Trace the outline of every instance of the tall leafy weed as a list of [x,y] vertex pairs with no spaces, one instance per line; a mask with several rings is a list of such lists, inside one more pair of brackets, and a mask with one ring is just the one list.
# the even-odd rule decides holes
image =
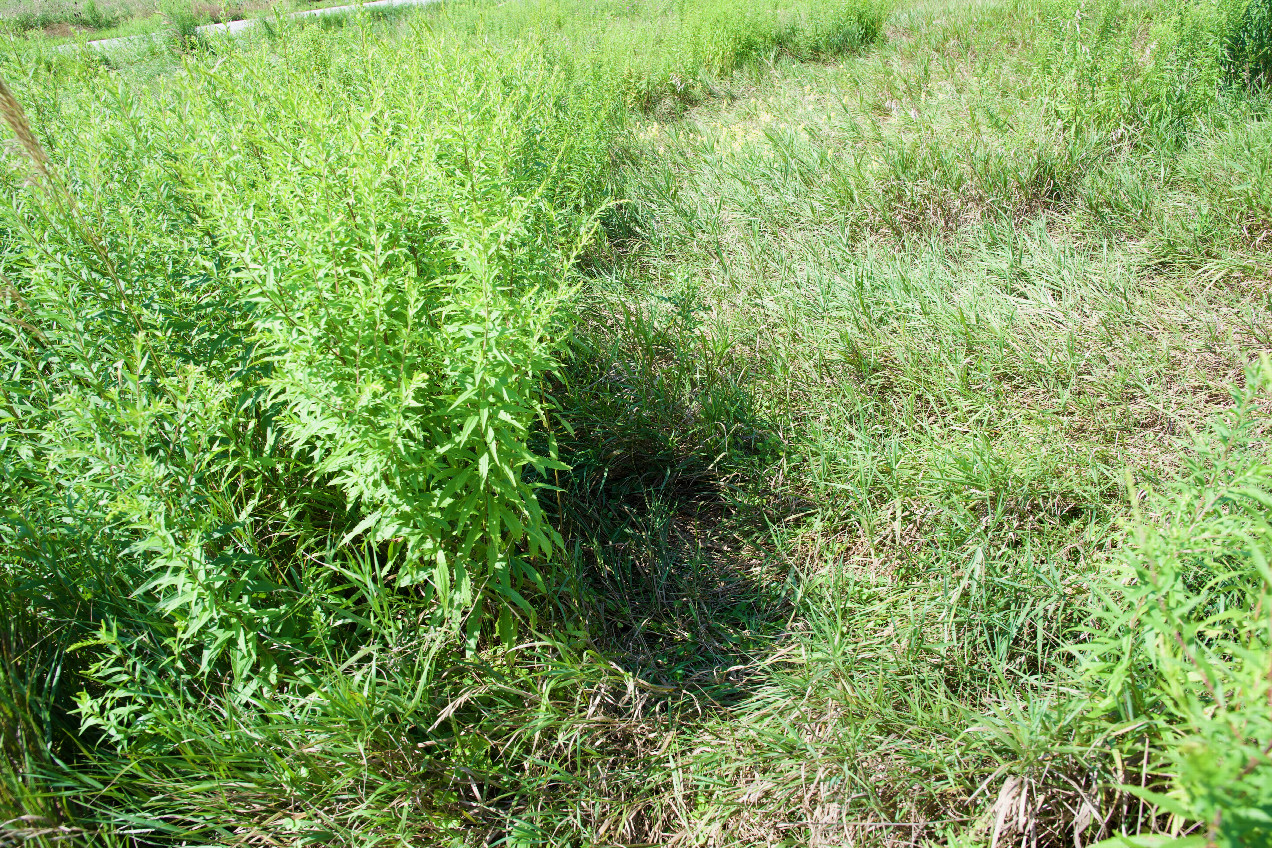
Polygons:
[[1139,515],[1123,572],[1106,590],[1106,604],[1097,617],[1091,642],[1081,646],[1094,711],[1118,728],[1135,728],[1132,739],[1151,741],[1159,769],[1171,779],[1156,791],[1133,790],[1175,819],[1177,836],[1187,822],[1202,822],[1206,837],[1197,843],[1230,846],[1265,844],[1272,836],[1272,689],[1267,670],[1272,666],[1272,567],[1272,496],[1268,447],[1258,424],[1272,384],[1272,363],[1265,358],[1248,370],[1246,387],[1235,391],[1233,410],[1202,439],[1186,473],[1169,492],[1147,496],[1145,505],[1161,514],[1152,520]]

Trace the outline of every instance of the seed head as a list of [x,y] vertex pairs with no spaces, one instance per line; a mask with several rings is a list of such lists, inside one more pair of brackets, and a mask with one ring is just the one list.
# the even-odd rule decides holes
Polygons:
[[31,129],[21,105],[4,81],[0,78],[0,116],[14,133],[20,145],[31,161],[37,172],[42,176],[47,177],[49,172],[49,159]]

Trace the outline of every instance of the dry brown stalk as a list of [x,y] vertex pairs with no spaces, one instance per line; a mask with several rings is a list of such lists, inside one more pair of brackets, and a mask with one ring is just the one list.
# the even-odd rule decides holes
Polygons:
[[102,261],[105,273],[115,282],[122,300],[126,300],[123,283],[119,280],[114,263],[104,244],[86,218],[75,199],[66,186],[54,179],[50,160],[31,128],[20,103],[5,82],[0,77],[0,115],[14,133],[20,146],[30,159],[38,175],[46,179],[45,187],[56,201],[64,203],[73,216],[74,224],[84,239]]
[[45,152],[33,133],[20,103],[1,77],[0,79],[0,115],[14,133],[19,143],[40,175],[47,178],[49,174],[49,160]]

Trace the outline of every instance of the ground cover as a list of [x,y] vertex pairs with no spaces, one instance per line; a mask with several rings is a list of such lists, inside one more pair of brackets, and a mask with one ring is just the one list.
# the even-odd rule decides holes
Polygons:
[[0,662],[4,839],[92,844],[925,845],[1245,845],[1266,842],[1272,801],[1268,481],[1270,164],[1261,4],[1006,2],[882,6],[820,2],[528,2],[457,3],[403,17],[272,25],[241,40],[153,48],[133,57],[68,56],[17,43],[1,64],[12,91],[2,259],[6,306]]
[[64,43],[80,39],[95,40],[127,37],[169,31],[188,36],[196,26],[346,4],[338,0],[306,0],[302,2],[275,2],[271,0],[244,0],[226,3],[203,3],[174,0],[170,2],[131,2],[127,0],[84,0],[10,0],[0,3],[0,27],[21,37],[47,39],[56,43]]

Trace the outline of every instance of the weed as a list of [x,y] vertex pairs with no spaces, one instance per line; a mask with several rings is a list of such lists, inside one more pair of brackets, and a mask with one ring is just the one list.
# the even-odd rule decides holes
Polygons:
[[1249,86],[1259,86],[1265,84],[1272,76],[1272,5],[1265,0],[1246,0],[1246,2],[1232,2],[1227,4],[1227,13],[1222,38],[1223,63],[1228,76]]

